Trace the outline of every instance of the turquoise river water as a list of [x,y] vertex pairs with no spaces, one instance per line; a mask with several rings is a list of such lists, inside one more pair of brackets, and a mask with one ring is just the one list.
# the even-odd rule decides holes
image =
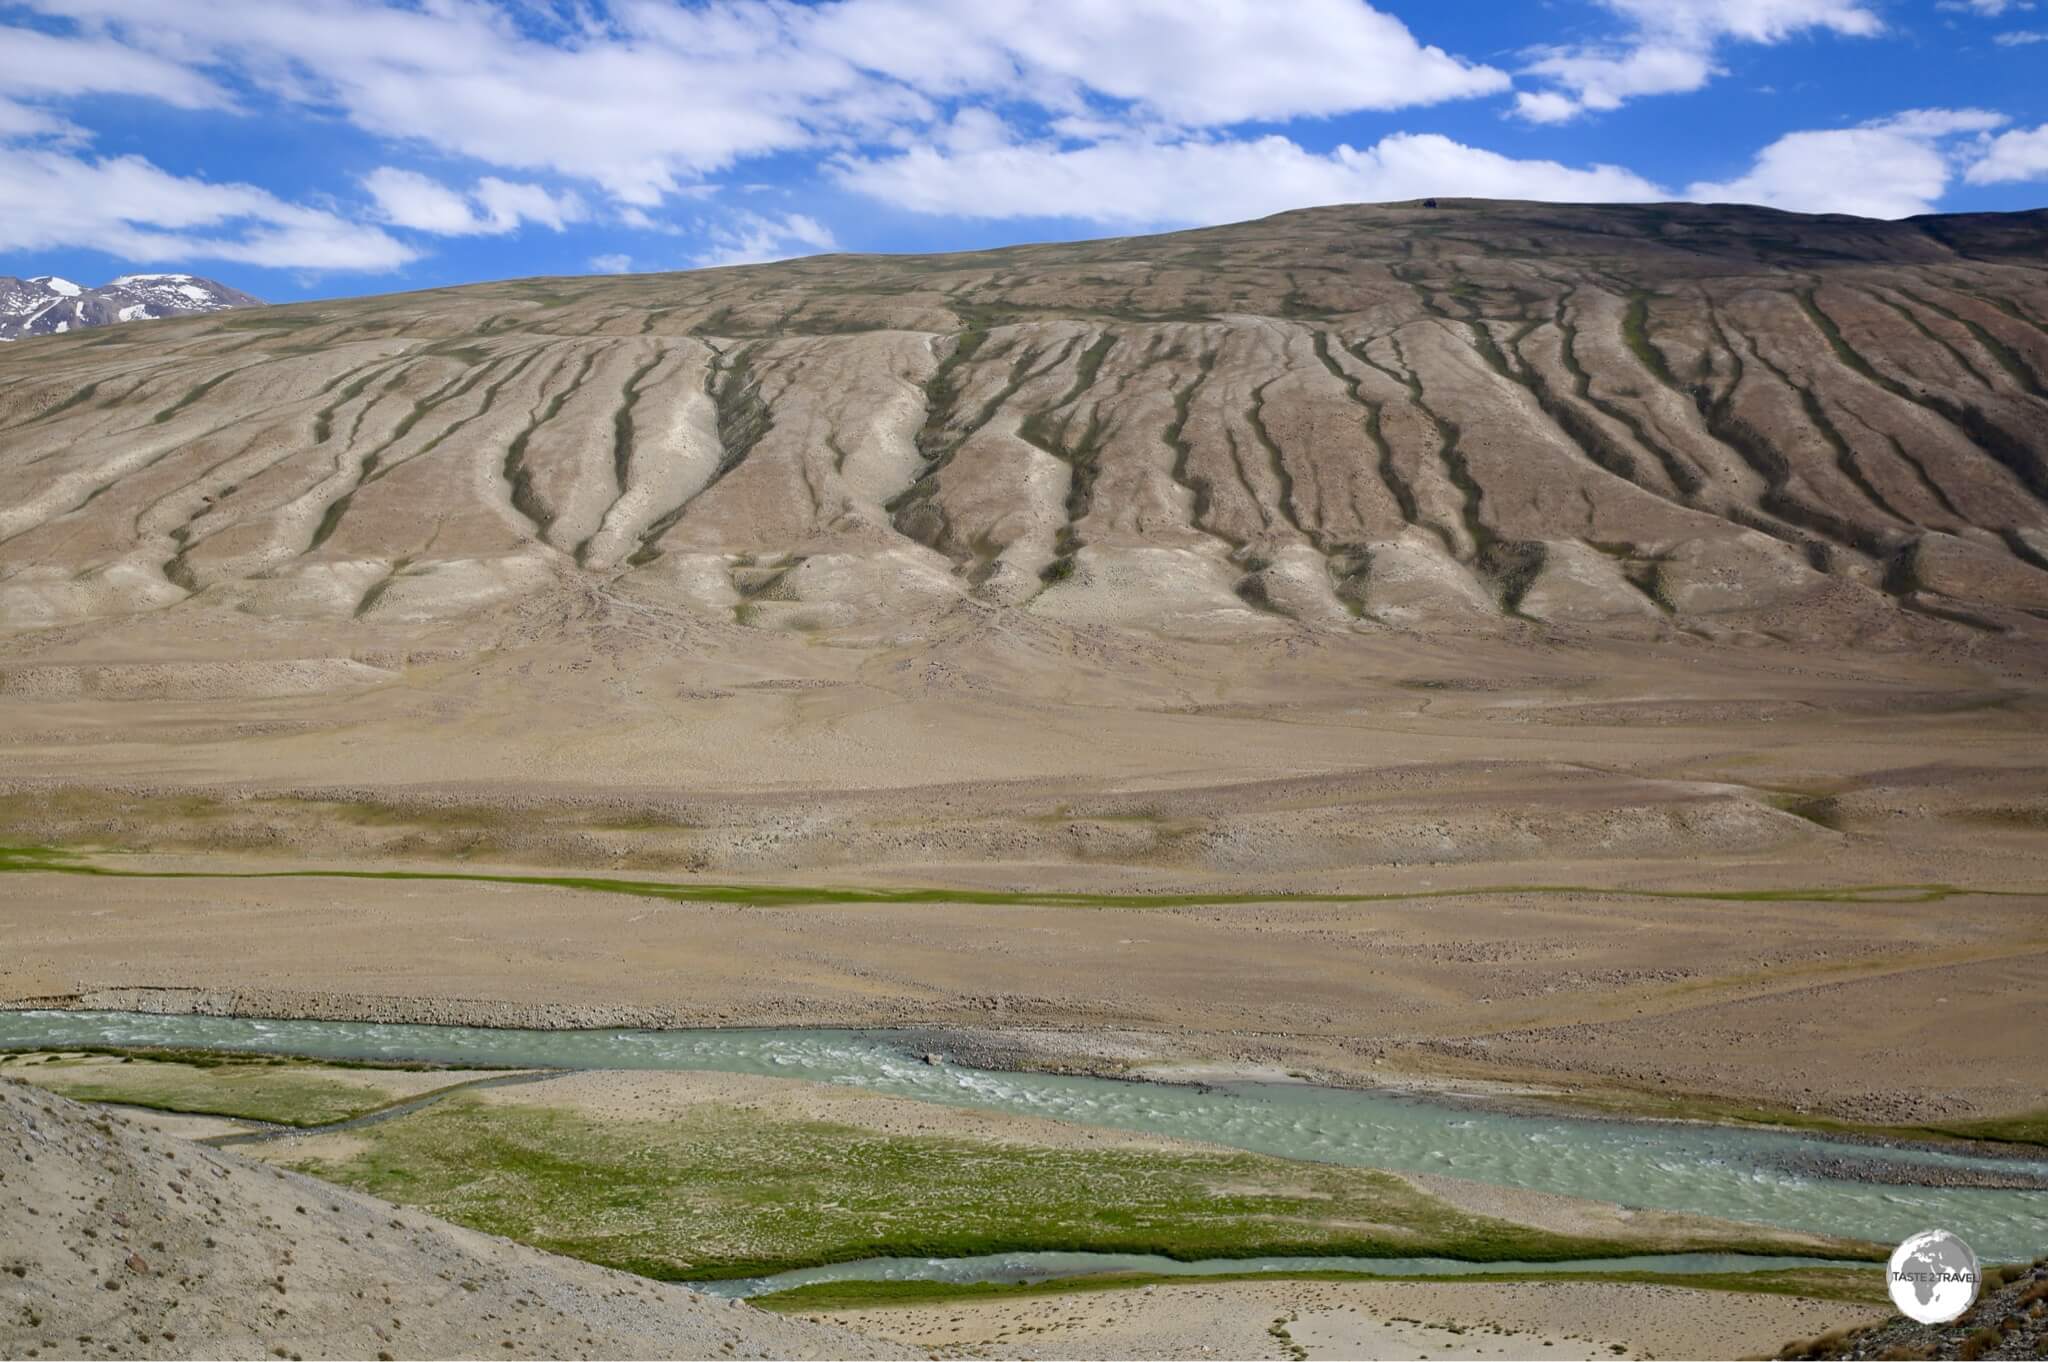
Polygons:
[[[1816,1155],[1833,1170],[1864,1166],[1881,1178],[1901,1164],[2048,1173],[2048,1160],[2021,1161],[1925,1150],[1871,1147],[1783,1131],[1527,1115],[1449,1105],[1389,1091],[1357,1091],[1298,1084],[1171,1085],[926,1064],[892,1033],[816,1030],[534,1030],[39,1010],[0,1013],[0,1049],[164,1046],[351,1059],[414,1060],[477,1066],[691,1070],[748,1073],[852,1086],[912,1099],[1183,1137],[1282,1157],[1452,1176],[1496,1184],[1885,1243],[1935,1225],[1958,1233],[1986,1261],[2028,1260],[2048,1251],[2048,1191],[1907,1185],[1822,1175],[1810,1170]],[[1150,1271],[1197,1271],[1204,1265],[1056,1253],[940,1263],[880,1261],[782,1275],[774,1285],[849,1277],[1025,1278],[1123,1266]],[[1730,1260],[1709,1254],[1622,1261],[1667,1270],[1729,1270]],[[1398,1273],[1470,1271],[1471,1264],[1376,1261],[1370,1270]],[[1353,1266],[1344,1260],[1275,1260],[1274,1269]],[[1748,1267],[1786,1265],[1747,1257]],[[1239,1261],[1230,1271],[1269,1265]]]

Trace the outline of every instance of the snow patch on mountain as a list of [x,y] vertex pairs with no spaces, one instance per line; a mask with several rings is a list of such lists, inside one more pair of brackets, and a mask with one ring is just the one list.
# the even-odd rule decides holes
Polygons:
[[55,275],[24,279],[0,275],[0,341],[63,333],[84,328],[262,305],[261,300],[215,281],[186,273],[128,274],[98,288],[86,288]]

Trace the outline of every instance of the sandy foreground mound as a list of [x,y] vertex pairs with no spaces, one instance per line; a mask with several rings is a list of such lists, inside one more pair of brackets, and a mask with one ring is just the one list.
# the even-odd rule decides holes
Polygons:
[[775,1317],[750,1307],[557,1257],[147,1130],[115,1112],[97,1111],[11,1081],[0,1085],[0,1353],[10,1357],[714,1357],[860,1357],[892,1355],[854,1333]]

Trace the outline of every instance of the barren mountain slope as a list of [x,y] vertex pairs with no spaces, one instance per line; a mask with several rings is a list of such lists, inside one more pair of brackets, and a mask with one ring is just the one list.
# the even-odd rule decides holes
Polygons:
[[391,1357],[846,1357],[878,1355],[874,1345],[850,1332],[810,1325],[464,1230],[417,1212],[139,1128],[119,1113],[92,1109],[8,1079],[0,1082],[0,1352],[10,1357]]
[[1176,235],[932,257],[838,257],[667,276],[531,280],[178,320],[148,330],[25,341],[0,358],[0,626],[30,629],[198,601],[284,619],[446,620],[575,585],[746,624],[828,629],[939,610],[966,596],[1075,625],[1128,623],[1224,637],[1299,623],[1334,629],[1496,630],[1535,621],[1611,634],[1910,640],[2037,630],[2048,599],[2048,213],[1867,222],[1705,206],[1576,207],[1447,200],[1439,206],[1338,207]]
[[[1005,1024],[1174,1032],[1174,1053],[1235,1056],[1258,1033],[1263,1061],[1353,1074],[1379,1065],[1656,1086],[1898,1122],[2003,1117],[2039,1107],[2038,1061],[2024,1043],[2048,970],[2038,923],[2048,767],[2046,214],[1882,224],[1710,207],[1578,208],[1454,203],[1331,209],[1183,235],[928,258],[833,258],[660,277],[522,282],[236,313],[25,341],[0,352],[0,908],[0,999],[202,1000],[257,1013],[598,1022],[605,1007],[690,1024]],[[491,882],[88,878],[7,847],[62,846],[133,872],[513,869],[1015,892],[1440,894],[1384,907],[1243,906],[1097,917],[997,903],[732,908]],[[1798,896],[1814,887],[1894,886],[1820,907]],[[1613,899],[1626,887],[1722,894],[1716,901]]]

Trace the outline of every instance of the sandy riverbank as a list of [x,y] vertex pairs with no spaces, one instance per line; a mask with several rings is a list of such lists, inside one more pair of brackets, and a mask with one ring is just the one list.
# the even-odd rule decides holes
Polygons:
[[829,1312],[811,1316],[883,1339],[958,1355],[1081,1358],[1583,1359],[1769,1356],[1791,1338],[1889,1317],[1887,1309],[1799,1298],[1616,1283],[1421,1283],[1228,1282]]

